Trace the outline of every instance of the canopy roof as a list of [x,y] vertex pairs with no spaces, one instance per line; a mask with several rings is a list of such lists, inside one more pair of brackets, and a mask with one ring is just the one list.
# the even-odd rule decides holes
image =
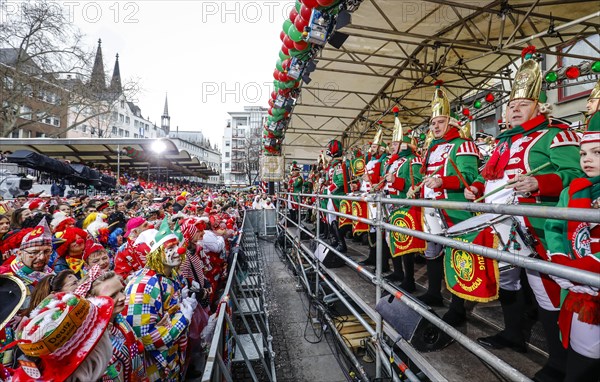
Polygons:
[[[286,160],[312,161],[330,139],[342,139],[345,147],[359,143],[364,143],[374,135],[378,121],[383,120],[384,136],[390,137],[393,124],[392,107],[399,105],[401,122],[410,128],[426,125],[430,114],[429,105],[436,80],[442,79],[450,101],[456,103],[473,95],[477,91],[485,91],[494,87],[497,94],[508,96],[512,79],[521,60],[520,51],[528,45],[535,45],[538,52],[547,55],[556,55],[556,46],[566,45],[561,56],[584,60],[597,60],[599,56],[589,57],[569,53],[568,43],[600,33],[600,1],[552,0],[469,1],[464,3],[438,0],[415,1],[392,0],[363,0],[352,15],[352,23],[339,31],[350,36],[339,50],[327,45],[317,58],[317,69],[310,75],[312,82],[302,85],[302,94],[294,109],[284,142]],[[592,48],[600,54],[600,50],[592,44]]]
[[[120,164],[121,173],[128,171],[142,172],[151,169],[161,168],[167,170],[169,176],[193,176],[203,178],[218,174],[218,171],[185,150],[179,150],[173,141],[166,138],[156,139],[117,139],[109,138],[87,139],[83,138],[63,139],[36,138],[26,139],[0,138],[0,146],[3,151],[31,150],[48,156],[52,158],[61,159],[88,164],[109,166],[115,173]],[[131,147],[139,154],[135,158],[125,155],[123,150],[127,147]]]

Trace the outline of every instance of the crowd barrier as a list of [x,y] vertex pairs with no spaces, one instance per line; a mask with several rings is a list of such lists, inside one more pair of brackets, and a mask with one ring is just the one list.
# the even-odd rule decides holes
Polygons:
[[[311,250],[299,240],[302,232],[317,243],[326,247],[333,254],[339,257],[353,270],[364,275],[375,285],[376,301],[381,300],[382,292],[386,291],[444,332],[510,381],[531,381],[528,377],[459,331],[444,322],[420,302],[398,287],[387,282],[382,277],[382,246],[386,245],[382,238],[382,232],[387,231],[397,232],[477,254],[511,264],[515,266],[561,277],[582,284],[600,288],[600,278],[594,273],[568,267],[529,257],[519,256],[509,252],[455,240],[439,235],[403,228],[386,223],[383,218],[383,207],[388,204],[446,209],[452,209],[517,216],[537,217],[600,223],[600,214],[595,209],[572,209],[553,207],[543,207],[426,200],[400,199],[386,198],[379,194],[366,197],[359,197],[290,193],[283,193],[277,207],[282,220],[282,225],[295,249],[301,253],[324,282],[325,274],[336,281],[340,290],[352,298],[376,323],[375,328],[371,328],[364,320],[360,322],[373,337],[373,342],[378,348],[378,356],[376,360],[376,378],[380,378],[394,349],[387,344],[382,334],[386,333],[391,338],[398,338],[398,334],[389,328],[376,311],[366,306],[353,292],[351,287],[336,279],[335,275],[322,266]],[[376,262],[375,275],[319,238],[319,223],[314,234],[301,225],[302,214],[298,214],[298,221],[292,221],[285,212],[287,208],[287,198],[296,196],[302,198],[308,197],[314,200],[314,205],[299,203],[302,208],[366,223],[376,228]],[[319,203],[322,198],[331,199],[342,199],[375,203],[377,208],[375,216],[371,219],[362,218],[321,208]],[[401,349],[411,360],[430,380],[445,380],[436,371],[434,366],[424,361],[414,349],[405,341],[397,341]],[[385,372],[394,380],[398,379],[397,371],[402,372],[410,381],[419,380],[405,365],[398,365],[397,369],[385,368]],[[288,223],[298,229],[298,237],[289,236]],[[346,304],[351,305],[344,299],[340,300]],[[356,317],[361,316],[356,312],[352,312]]]

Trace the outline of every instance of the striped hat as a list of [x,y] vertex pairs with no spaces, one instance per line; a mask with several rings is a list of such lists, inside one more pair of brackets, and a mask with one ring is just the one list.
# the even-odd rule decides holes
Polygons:
[[52,235],[49,227],[47,222],[44,217],[33,230],[23,237],[21,242],[20,249],[23,250],[29,248],[45,246],[52,246]]

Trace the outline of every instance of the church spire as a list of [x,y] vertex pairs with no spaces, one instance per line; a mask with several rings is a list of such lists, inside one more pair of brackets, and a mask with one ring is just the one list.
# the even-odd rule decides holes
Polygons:
[[163,114],[161,117],[161,127],[164,132],[168,135],[170,131],[170,117],[168,111],[168,104],[167,93],[165,96],[165,102]]
[[105,75],[104,68],[102,51],[101,46],[101,38],[98,41],[98,46],[93,67],[91,76],[90,81],[90,86],[93,91],[98,92],[103,92],[106,88]]
[[113,93],[117,94],[121,94],[122,92],[122,86],[120,73],[119,60],[119,54],[116,54],[116,59],[115,63],[112,77],[110,85],[110,89]]

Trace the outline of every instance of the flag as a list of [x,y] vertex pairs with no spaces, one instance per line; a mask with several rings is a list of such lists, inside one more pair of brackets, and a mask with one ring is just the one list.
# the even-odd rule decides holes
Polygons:
[[[424,252],[426,248],[425,240],[420,239],[412,236],[390,231],[388,234],[390,251],[393,258],[395,257],[411,253],[420,252]],[[403,228],[406,228],[418,231],[422,231],[421,207],[412,207],[410,208],[398,208],[389,217],[390,224]]]
[[[444,260],[445,264],[445,278],[447,286],[450,292],[466,300],[481,302],[487,302],[492,301],[498,298],[499,288],[499,270],[497,261],[483,256],[458,249],[446,247]],[[481,231],[477,231],[454,238],[454,240],[475,244],[491,248],[498,248],[498,239],[491,226],[486,228]]]
[[[367,203],[363,201],[352,201],[351,205],[352,207],[352,215],[358,217],[368,219],[368,210]],[[365,223],[353,220],[352,223],[352,229],[353,235],[360,234],[364,232],[369,232],[369,225]]]
[[[345,214],[352,215],[352,206],[350,201],[348,200],[342,200],[341,199],[340,204],[339,212]],[[348,226],[353,224],[353,220],[343,217],[339,216],[338,219],[338,227],[341,228],[345,226]]]

